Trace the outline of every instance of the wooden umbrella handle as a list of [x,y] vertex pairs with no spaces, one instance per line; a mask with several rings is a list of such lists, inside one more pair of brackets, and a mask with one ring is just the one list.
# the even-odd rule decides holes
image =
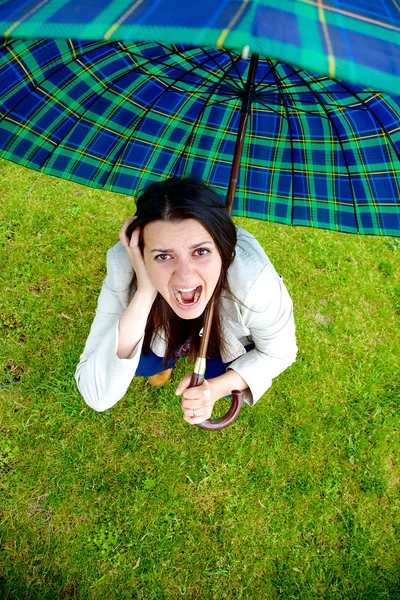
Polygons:
[[234,390],[231,392],[232,396],[232,403],[230,408],[227,413],[223,416],[217,419],[209,419],[197,425],[199,428],[210,431],[216,430],[220,430],[229,426],[235,421],[239,414],[241,410],[243,403],[243,395],[241,391],[237,390]]
[[[207,307],[205,316],[202,339],[198,358],[197,358],[191,380],[190,387],[197,387],[204,383],[206,366],[206,354],[211,328],[214,311],[214,306],[212,302]],[[243,403],[243,396],[242,391],[232,390],[232,403],[230,408],[224,416],[214,420],[209,419],[196,425],[202,429],[211,431],[214,430],[219,430],[229,426],[236,420],[241,410]]]
[[220,430],[229,426],[235,421],[239,414],[241,410],[244,401],[242,392],[238,390],[232,390],[232,403],[230,408],[227,413],[223,416],[217,419],[209,419],[197,425],[199,428],[210,431],[216,430]]
[[[232,401],[231,406],[225,415],[217,419],[209,419],[196,425],[201,429],[209,431],[220,430],[229,426],[236,420],[241,410],[243,403],[243,393],[238,390],[234,390],[231,392],[232,396]],[[193,373],[190,387],[196,387],[202,384],[204,380],[204,376],[196,373]]]

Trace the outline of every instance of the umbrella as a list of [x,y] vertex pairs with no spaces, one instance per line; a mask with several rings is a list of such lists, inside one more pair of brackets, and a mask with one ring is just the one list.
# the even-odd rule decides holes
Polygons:
[[[50,174],[128,194],[167,174],[200,176],[218,191],[225,192],[229,186],[228,203],[235,199],[233,214],[279,222],[370,234],[400,235],[399,203],[400,149],[399,133],[400,98],[356,83],[348,83],[253,53],[251,62],[230,50],[144,42],[47,40],[11,41],[5,40],[0,53],[0,150],[4,157]],[[399,64],[388,59],[391,69],[360,69],[361,78],[382,71],[381,83],[388,89],[395,85]],[[333,57],[331,44],[327,56],[330,74],[342,63]],[[399,46],[382,44],[389,58],[397,54]],[[241,407],[237,397],[230,412],[234,416]],[[197,384],[201,379],[202,361],[200,357],[198,368]],[[329,28],[326,23],[322,29],[326,40]],[[226,418],[215,427],[226,426]],[[237,148],[234,169],[230,168]],[[247,119],[249,123],[248,134],[244,133]],[[212,322],[209,313],[205,323]]]
[[28,167],[84,184],[130,195],[142,187],[167,175],[197,175],[224,195],[227,190],[242,111],[250,113],[247,134],[243,142],[243,155],[232,214],[288,224],[318,227],[353,233],[399,236],[400,144],[400,97],[308,72],[289,64],[263,57],[259,58],[252,83],[248,83],[249,61],[229,50],[196,48],[153,43],[91,42],[64,40],[12,40],[0,46],[0,156]]

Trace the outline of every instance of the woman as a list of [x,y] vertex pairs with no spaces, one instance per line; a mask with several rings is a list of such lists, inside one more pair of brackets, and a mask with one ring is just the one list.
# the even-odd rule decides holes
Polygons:
[[214,303],[215,312],[208,350],[207,368],[203,385],[190,388],[191,375],[184,377],[178,385],[176,395],[182,395],[182,411],[186,423],[197,424],[210,418],[215,401],[230,394],[232,389],[243,390],[245,401],[252,406],[272,384],[272,379],[294,362],[297,351],[292,303],[284,284],[261,247],[252,235],[234,225],[219,197],[200,180],[172,178],[149,186],[138,199],[136,215],[120,234],[121,241],[107,252],[107,275],[100,294],[95,318],[75,375],[78,387],[87,404],[98,411],[106,410],[123,397],[135,375],[146,375],[154,385],[161,385],[169,379],[176,360],[183,355],[194,360],[199,347],[205,308],[211,299]]

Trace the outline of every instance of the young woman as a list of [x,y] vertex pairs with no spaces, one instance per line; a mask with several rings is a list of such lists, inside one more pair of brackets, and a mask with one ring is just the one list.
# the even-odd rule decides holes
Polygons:
[[153,385],[161,385],[168,380],[176,361],[183,355],[195,360],[199,348],[205,308],[210,301],[214,302],[215,310],[208,351],[207,368],[203,385],[190,388],[191,375],[182,378],[175,393],[182,396],[183,418],[190,424],[200,423],[210,418],[215,402],[235,389],[242,390],[246,401],[251,407],[272,384],[272,380],[294,362],[297,352],[292,303],[284,284],[261,247],[252,235],[234,225],[218,195],[200,180],[171,178],[149,186],[138,199],[136,215],[120,234],[121,241],[107,252],[107,275],[100,294],[95,318],[75,375],[78,387],[87,404],[98,411],[105,411],[123,397],[135,375],[148,376]]

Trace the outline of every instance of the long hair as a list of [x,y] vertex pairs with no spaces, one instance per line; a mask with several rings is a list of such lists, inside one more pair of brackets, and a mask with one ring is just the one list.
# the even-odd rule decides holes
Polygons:
[[[208,347],[208,357],[218,354],[225,344],[222,334],[220,320],[220,302],[222,291],[230,293],[227,278],[228,269],[234,258],[237,238],[236,229],[221,198],[202,181],[194,177],[182,178],[173,177],[148,186],[136,201],[136,218],[128,227],[126,232],[129,239],[136,228],[140,227],[139,245],[143,255],[143,230],[145,225],[154,221],[180,222],[186,219],[193,219],[199,222],[211,236],[218,250],[222,262],[220,276],[210,301],[214,303],[214,317]],[[166,351],[164,362],[168,359],[174,359],[176,350],[191,336],[192,343],[189,358],[194,361],[200,346],[200,331],[203,325],[203,315],[195,319],[180,319],[159,293],[154,302],[148,318],[144,337],[143,354],[148,353],[153,336],[157,332],[164,332],[166,339]],[[133,296],[137,283],[135,273],[131,283],[131,293]]]

